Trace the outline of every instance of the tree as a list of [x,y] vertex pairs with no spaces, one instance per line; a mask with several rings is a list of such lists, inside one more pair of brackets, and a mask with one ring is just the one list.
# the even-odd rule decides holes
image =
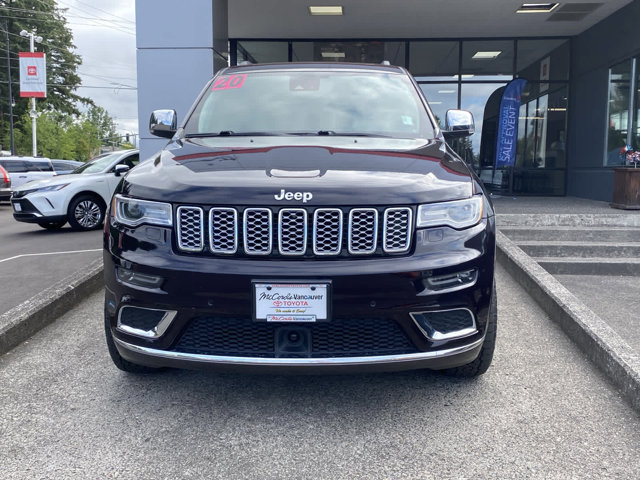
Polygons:
[[[14,114],[15,118],[21,118],[30,110],[29,99],[19,97],[19,67],[18,52],[29,52],[29,39],[19,36],[20,30],[35,31],[44,38],[41,44],[36,44],[37,51],[44,51],[47,56],[47,98],[38,100],[38,109],[44,111],[55,111],[68,114],[80,115],[79,105],[93,105],[92,101],[75,93],[81,82],[77,69],[82,62],[81,57],[74,52],[73,36],[64,16],[66,9],[59,8],[54,0],[0,0],[0,29],[4,30],[5,26],[9,36],[10,57],[13,92],[15,101]],[[9,145],[8,134],[9,127],[7,115],[8,109],[8,82],[6,64],[6,35],[3,30],[0,34],[0,42],[3,48],[0,63],[0,135],[3,146]]]
[[94,126],[97,132],[97,137],[102,140],[104,144],[109,145],[113,144],[113,142],[116,136],[116,127],[115,123],[106,110],[102,107],[93,105],[89,109],[84,116],[84,117],[90,124]]
[[[101,145],[120,146],[115,137],[115,123],[103,107],[91,106],[88,111],[78,116],[67,113],[53,112],[44,112],[37,117],[37,154],[51,158],[72,159],[85,161],[99,154]],[[15,142],[18,154],[27,155],[31,153],[32,145],[32,123],[28,113],[24,113],[16,125]]]

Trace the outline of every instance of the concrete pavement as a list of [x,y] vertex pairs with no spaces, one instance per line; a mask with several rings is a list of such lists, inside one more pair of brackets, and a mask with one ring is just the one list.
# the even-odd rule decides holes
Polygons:
[[76,271],[81,270],[92,261],[102,257],[102,234],[101,230],[86,232],[73,232],[68,225],[59,230],[49,231],[41,228],[37,225],[18,222],[13,219],[11,205],[7,202],[0,202],[0,286],[0,314],[6,312]]
[[98,293],[0,359],[0,447],[3,478],[97,478],[174,479],[178,478],[267,479],[286,478],[351,479],[420,478],[579,479],[636,478],[640,467],[640,419],[562,331],[500,266],[497,277],[499,300],[499,336],[494,364],[480,380],[457,380],[426,372],[335,377],[299,377],[224,375],[185,371],[168,371],[159,375],[131,376],[116,370],[109,360],[102,334],[102,295]]

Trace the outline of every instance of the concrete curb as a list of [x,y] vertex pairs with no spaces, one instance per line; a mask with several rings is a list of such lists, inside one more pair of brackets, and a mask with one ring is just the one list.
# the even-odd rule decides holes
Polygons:
[[605,214],[555,214],[551,213],[529,214],[515,213],[513,214],[498,214],[496,222],[498,227],[525,226],[529,227],[548,226],[570,226],[584,228],[591,226],[596,227],[602,226],[607,227],[640,227],[640,214],[619,213]]
[[640,411],[640,354],[636,352],[607,324],[573,295],[559,282],[503,234],[498,231],[497,238],[497,260],[541,306],[553,321],[557,322],[565,332],[584,352],[593,363],[604,372],[635,410]]
[[101,258],[92,262],[81,270],[76,272],[0,316],[0,356],[29,338],[38,331],[51,323],[89,295],[99,290],[103,285],[103,263]]

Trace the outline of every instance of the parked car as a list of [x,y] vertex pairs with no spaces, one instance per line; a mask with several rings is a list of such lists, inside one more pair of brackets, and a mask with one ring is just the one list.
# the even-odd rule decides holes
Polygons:
[[445,137],[469,136],[474,130],[472,113],[453,109],[446,114],[446,130],[442,132],[416,82],[404,68],[383,65],[311,63],[237,66],[220,71],[207,85],[179,128],[174,110],[161,110],[151,114],[150,133],[171,139],[157,157],[129,172],[115,192],[104,234],[105,314],[106,341],[115,366],[127,372],[153,371],[157,367],[240,369],[290,372],[375,370],[440,369],[457,376],[482,375],[491,363],[496,336],[496,296],[494,288],[495,220],[492,204],[479,179],[445,142]]
[[31,157],[9,156],[7,157],[0,157],[0,166],[4,167],[11,176],[12,184],[14,189],[26,183],[31,181],[49,178],[57,174],[56,173],[49,159],[41,157]]
[[139,162],[139,150],[125,150],[98,156],[67,175],[61,175],[50,179],[31,182],[14,189],[11,200],[13,207],[13,215],[16,220],[29,223],[36,223],[43,228],[58,229],[68,222],[74,230],[92,230],[100,227],[103,221],[106,208],[116,187],[121,180],[121,175]]
[[11,180],[9,174],[4,167],[0,166],[0,201],[5,201],[10,199],[12,193],[11,186]]
[[77,168],[85,164],[83,162],[71,160],[66,160],[52,159],[51,161],[54,169],[58,175],[67,174],[73,172]]

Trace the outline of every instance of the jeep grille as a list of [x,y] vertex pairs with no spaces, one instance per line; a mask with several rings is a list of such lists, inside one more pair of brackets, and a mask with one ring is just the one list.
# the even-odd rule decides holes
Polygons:
[[207,209],[195,206],[182,206],[177,208],[177,242],[179,250],[187,252],[202,252],[207,244],[210,254],[227,256],[240,253],[249,256],[264,256],[275,255],[295,257],[308,256],[370,256],[378,254],[401,254],[409,251],[413,229],[412,210],[408,207],[343,209],[339,208],[251,208],[239,209],[228,207],[214,207]]

